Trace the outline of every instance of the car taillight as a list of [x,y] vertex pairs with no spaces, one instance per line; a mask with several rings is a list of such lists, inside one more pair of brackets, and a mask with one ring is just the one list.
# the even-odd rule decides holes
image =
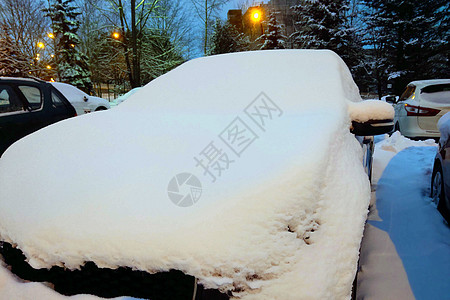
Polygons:
[[424,107],[420,107],[407,104],[405,104],[405,109],[407,113],[407,116],[435,116],[441,111],[437,109],[428,108]]

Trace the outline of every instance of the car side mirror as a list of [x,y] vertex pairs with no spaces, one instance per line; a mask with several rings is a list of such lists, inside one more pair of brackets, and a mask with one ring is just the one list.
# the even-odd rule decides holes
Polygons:
[[393,119],[395,114],[394,109],[391,104],[383,101],[373,100],[365,100],[367,101],[355,102],[349,102],[348,109],[351,121],[350,132],[358,136],[369,136],[387,133],[392,131],[394,127]]
[[394,123],[392,119],[385,120],[370,120],[366,122],[360,122],[352,121],[352,126],[350,132],[358,136],[370,136],[388,133],[394,129]]
[[387,103],[395,104],[397,101],[397,97],[392,95],[390,95],[385,98]]
[[88,99],[85,95],[83,98],[84,102],[87,102],[88,100]]

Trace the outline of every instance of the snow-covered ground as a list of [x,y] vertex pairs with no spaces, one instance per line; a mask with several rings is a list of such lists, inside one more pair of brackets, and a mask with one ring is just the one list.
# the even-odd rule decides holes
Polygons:
[[432,167],[437,145],[432,140],[422,141],[412,141],[395,132],[391,137],[382,136],[376,138],[377,142],[374,159],[374,177],[375,191],[373,195],[372,204],[363,240],[360,262],[361,267],[358,277],[358,299],[450,299],[450,228],[429,198]]

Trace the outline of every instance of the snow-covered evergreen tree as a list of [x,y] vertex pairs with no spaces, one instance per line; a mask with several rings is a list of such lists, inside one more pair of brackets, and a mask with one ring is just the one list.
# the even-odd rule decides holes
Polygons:
[[27,76],[30,70],[29,61],[19,50],[17,46],[13,42],[10,35],[9,30],[5,23],[1,25],[0,32],[0,76],[13,76],[22,77]]
[[375,48],[383,50],[378,57],[387,63],[383,66],[377,66],[384,69],[378,72],[388,73],[393,80],[394,90],[398,95],[409,81],[420,79],[447,77],[450,72],[449,63],[449,16],[450,2],[446,0],[425,0],[421,1],[407,0],[364,0],[368,12],[367,19],[368,29],[371,34],[369,46]]
[[282,34],[283,28],[282,24],[278,24],[276,17],[276,13],[272,11],[269,16],[266,29],[266,33],[259,39],[263,41],[263,43],[260,49],[262,50],[275,49],[284,49],[284,46],[286,37]]
[[290,40],[294,48],[319,49],[328,49],[337,53],[346,63],[350,69],[358,84],[362,83],[359,76],[364,73],[362,40],[354,22],[354,18],[350,9],[348,0],[302,0],[299,5],[293,6],[294,24],[295,32],[290,36]]
[[77,46],[80,42],[77,32],[79,27],[79,23],[76,19],[80,14],[72,3],[75,0],[54,0],[50,7],[45,10],[52,21],[52,28],[55,39],[55,52],[57,66],[57,70],[60,81],[71,84],[91,94],[92,89],[91,74],[89,70],[88,59],[83,53],[79,51]]
[[233,26],[227,22],[224,24],[218,19],[217,19],[214,26],[214,32],[212,36],[210,41],[210,45],[208,55],[213,55],[227,53],[245,51],[249,49],[249,40],[243,34],[238,32]]
[[344,26],[345,22],[345,14],[348,7],[348,0],[303,0],[300,5],[293,6],[295,20],[295,31],[291,36],[292,42],[295,48],[330,49],[338,53],[343,46],[348,35]]

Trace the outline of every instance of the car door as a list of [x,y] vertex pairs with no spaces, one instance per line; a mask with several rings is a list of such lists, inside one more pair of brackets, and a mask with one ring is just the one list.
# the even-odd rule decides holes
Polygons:
[[57,89],[71,104],[75,109],[78,115],[80,115],[91,112],[91,108],[88,107],[88,102],[89,96],[85,93],[74,86],[65,83],[55,82],[56,83],[51,83],[53,87]]
[[31,122],[31,113],[28,108],[28,104],[24,102],[23,98],[14,86],[6,83],[1,83],[0,86],[0,155],[13,143],[25,135]]
[[77,115],[76,111],[69,101],[65,99],[63,95],[54,87],[50,87],[48,91],[51,101],[51,111],[50,115],[48,119],[48,124],[54,123],[67,118],[72,117]]

